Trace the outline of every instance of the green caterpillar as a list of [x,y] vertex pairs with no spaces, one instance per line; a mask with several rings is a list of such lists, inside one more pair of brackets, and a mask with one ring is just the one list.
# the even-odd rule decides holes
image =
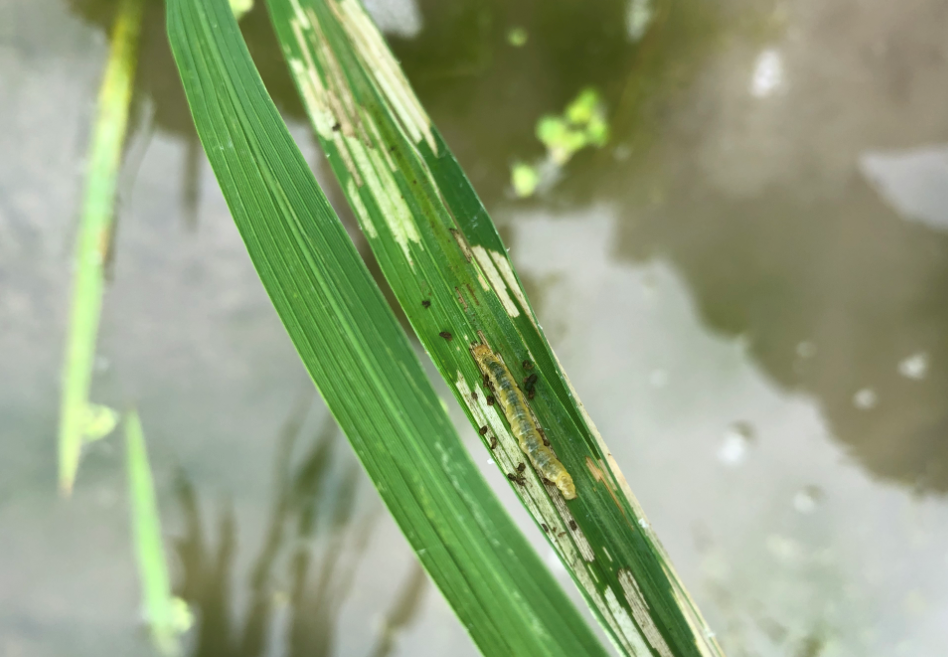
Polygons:
[[543,437],[525,398],[505,364],[487,345],[479,343],[471,346],[472,354],[482,371],[493,385],[494,393],[522,450],[526,454],[536,470],[542,477],[556,485],[565,499],[574,499],[576,495],[575,486],[571,476],[552,450],[544,441]]

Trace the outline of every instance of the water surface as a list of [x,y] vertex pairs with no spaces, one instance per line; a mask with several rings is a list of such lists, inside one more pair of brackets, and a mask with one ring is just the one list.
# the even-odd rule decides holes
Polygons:
[[[657,6],[644,37],[630,27],[629,2],[375,2],[371,3],[416,89],[497,221],[557,353],[689,587],[729,656],[916,656],[948,654],[948,366],[948,224],[944,194],[948,186],[948,12],[943,2],[692,0]],[[188,655],[472,655],[477,653],[436,590],[418,575],[411,552],[331,425],[257,280],[193,132],[164,36],[160,4],[147,13],[132,136],[122,176],[114,280],[105,299],[94,398],[118,407],[139,406],[148,440],[178,589],[199,613]],[[55,442],[59,373],[84,160],[111,15],[110,2],[7,0],[0,10],[0,256],[0,653],[14,655],[150,654],[137,614],[138,591],[128,532],[121,450],[114,437],[88,450],[71,503],[55,495]],[[509,187],[510,164],[543,156],[533,125],[592,84],[606,100],[613,134],[608,147],[577,153],[556,184],[536,199],[516,200]],[[264,78],[344,220],[354,225],[315,148],[261,6],[241,24]],[[571,585],[454,405],[453,416],[477,460],[568,589]],[[514,26],[526,30],[526,44],[514,48],[507,37]]]

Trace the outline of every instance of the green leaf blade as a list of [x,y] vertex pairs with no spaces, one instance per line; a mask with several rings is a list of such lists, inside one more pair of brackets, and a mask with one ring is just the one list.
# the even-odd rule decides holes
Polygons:
[[[356,0],[268,0],[275,29],[321,144],[390,285],[425,348],[476,428],[487,427],[483,440],[503,473],[514,479],[514,489],[550,541],[611,637],[625,654],[664,657],[711,657],[723,654],[680,581],[646,517],[550,348],[494,225],[460,167],[418,103],[377,31]],[[480,371],[468,348],[483,340],[503,359],[514,378],[527,377],[526,361],[539,380],[529,406],[576,484],[578,497],[567,502],[528,467],[521,481],[516,475],[525,459],[508,420],[486,401]],[[394,225],[391,207],[407,206],[415,240],[404,241],[405,226]],[[583,102],[592,109],[597,97],[587,93]],[[364,157],[365,151],[384,155],[371,160]],[[377,177],[388,181],[383,185],[371,183]]]
[[168,0],[168,33],[201,139],[255,267],[308,371],[388,506],[427,569],[483,652],[492,655],[602,655],[602,648],[500,506],[468,457],[401,329],[312,176],[260,82],[224,0]]

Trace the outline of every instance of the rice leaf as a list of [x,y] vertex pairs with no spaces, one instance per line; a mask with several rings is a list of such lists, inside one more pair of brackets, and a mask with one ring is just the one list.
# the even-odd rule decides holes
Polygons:
[[[268,0],[272,22],[318,139],[385,276],[423,345],[483,439],[484,445],[549,540],[612,639],[625,654],[664,657],[709,657],[723,654],[681,582],[643,512],[549,346],[494,225],[453,155],[431,122],[374,24],[357,0]],[[576,493],[556,479],[561,473],[530,431],[534,421],[574,484]],[[599,103],[596,95],[587,93],[571,112],[581,118]],[[494,353],[508,373],[485,380],[492,362],[485,354]]]
[[426,569],[480,649],[488,655],[604,655],[602,647],[504,511],[470,460],[406,337],[291,138],[261,82],[225,0],[168,0],[168,33],[198,133],[256,270],[303,362],[387,506]]

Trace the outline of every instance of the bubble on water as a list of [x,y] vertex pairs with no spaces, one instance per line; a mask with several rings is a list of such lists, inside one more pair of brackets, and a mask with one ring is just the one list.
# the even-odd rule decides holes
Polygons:
[[929,367],[929,358],[927,353],[919,352],[900,361],[898,365],[898,370],[901,375],[907,378],[918,380],[925,378]]
[[632,42],[636,42],[640,41],[647,31],[649,26],[653,19],[654,11],[650,0],[630,0],[626,14],[626,28],[629,38]]
[[754,439],[753,427],[745,422],[739,422],[732,424],[725,433],[717,455],[720,462],[726,465],[734,467],[738,466],[746,460],[750,445]]
[[793,498],[793,505],[796,511],[802,514],[811,514],[816,510],[823,497],[823,491],[818,486],[810,485],[796,492]]
[[750,92],[754,97],[763,98],[771,95],[785,86],[784,68],[781,54],[776,49],[768,48],[760,53],[756,60],[750,84]]
[[495,461],[493,459],[489,458],[487,460],[487,464],[490,465],[494,465],[495,463]]
[[855,393],[853,397],[853,403],[855,407],[861,410],[870,410],[878,405],[878,395],[872,388],[863,388]]
[[812,341],[801,341],[796,347],[796,352],[799,357],[806,359],[813,358],[817,352],[817,347]]

